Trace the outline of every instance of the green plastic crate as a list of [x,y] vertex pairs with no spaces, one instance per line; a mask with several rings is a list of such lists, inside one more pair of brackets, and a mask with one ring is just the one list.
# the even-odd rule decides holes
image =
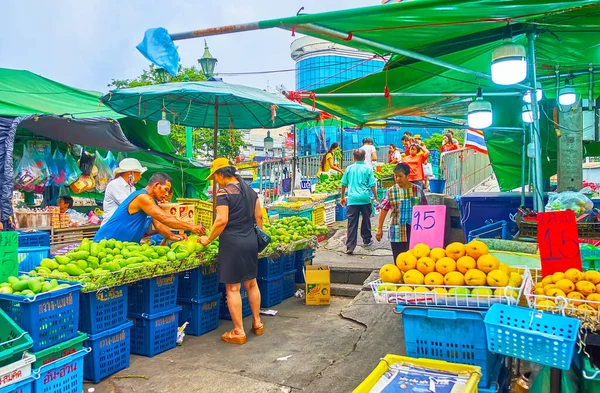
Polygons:
[[19,327],[4,311],[0,309],[0,367],[1,367],[19,360],[22,356],[23,352],[33,346],[33,339]]
[[581,393],[596,393],[600,392],[600,369],[596,368],[591,362],[588,356],[582,353],[580,357],[581,363],[581,371],[582,375],[581,380]]
[[79,332],[76,337],[66,341],[34,353],[36,360],[31,367],[37,369],[46,364],[63,358],[77,352],[82,349],[83,343],[89,336],[85,333]]

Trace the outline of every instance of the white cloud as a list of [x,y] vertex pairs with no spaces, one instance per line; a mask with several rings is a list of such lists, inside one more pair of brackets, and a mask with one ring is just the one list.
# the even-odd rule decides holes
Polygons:
[[[104,91],[112,78],[133,78],[148,66],[148,61],[134,48],[142,39],[145,30],[152,27],[165,27],[170,33],[274,18],[292,16],[304,5],[306,13],[312,13],[379,4],[379,0],[229,0],[216,2],[205,0],[181,0],[161,1],[139,0],[4,0],[2,6],[3,19],[0,28],[0,67],[26,69],[71,86],[86,89]],[[217,72],[243,72],[294,68],[294,63],[289,56],[289,46],[293,38],[289,32],[274,29],[270,30],[211,37],[207,39],[213,55],[219,59]],[[281,83],[292,89],[294,85],[294,72],[272,74],[225,77],[230,82],[265,88],[268,82],[272,88]],[[177,42],[184,66],[194,65],[203,52],[203,42],[200,38]]]

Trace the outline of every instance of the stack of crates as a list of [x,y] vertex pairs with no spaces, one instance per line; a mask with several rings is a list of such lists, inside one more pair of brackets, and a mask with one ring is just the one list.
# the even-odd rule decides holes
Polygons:
[[33,380],[30,376],[32,364],[36,357],[24,356],[24,352],[33,346],[33,339],[0,309],[0,392],[18,392],[20,388],[24,392],[30,392]]
[[129,284],[128,293],[128,317],[133,323],[131,330],[131,353],[151,357],[175,347],[178,329],[178,318],[181,308],[177,303],[178,282],[179,274],[171,274],[139,281]]
[[[227,303],[226,288],[224,284],[219,284],[219,291],[221,298],[219,309],[219,319],[230,320],[232,319],[228,307]],[[251,315],[252,313],[250,306],[247,292],[242,284],[240,289],[240,293],[242,301],[242,317],[244,318]]]
[[407,357],[427,358],[477,366],[481,367],[481,377],[477,390],[482,393],[489,393],[494,392],[507,393],[507,379],[508,371],[505,364],[505,357],[488,351],[486,332],[484,321],[486,310],[454,309],[446,308],[406,307],[398,305],[397,312],[402,314]]
[[271,307],[280,303],[283,301],[284,263],[286,268],[290,268],[290,259],[289,255],[285,255],[275,258],[267,257],[258,259],[258,272],[257,281],[261,294],[261,307],[266,308]]
[[345,221],[347,217],[347,207],[343,206],[338,202],[337,204],[336,202],[336,221]]
[[42,259],[49,257],[50,249],[50,240],[49,233],[45,232],[26,232],[18,231],[18,253],[19,271],[23,272],[27,272],[34,269],[39,265]]
[[177,198],[176,200],[178,203],[191,204],[195,206],[194,215],[194,220],[196,225],[203,225],[208,228],[212,227],[213,219],[213,205],[212,201],[207,201],[198,199],[190,198]]
[[325,211],[324,223],[325,225],[329,225],[335,223],[336,219],[336,204],[335,200],[330,200],[332,201],[326,201],[324,205]]
[[314,249],[310,248],[298,250],[294,253],[294,265],[296,270],[295,275],[295,283],[298,283],[305,284],[304,271],[305,266],[312,265],[314,257]]
[[[31,391],[42,392],[69,391],[82,392],[84,375],[83,358],[90,350],[82,347],[87,335],[78,332],[81,285],[68,282],[59,281],[59,284],[68,284],[65,288],[38,294],[34,298],[8,294],[0,294],[0,308],[4,311],[0,315],[14,321],[18,328],[29,333],[30,339],[29,343],[21,343],[21,339],[17,340],[6,349],[0,342],[0,364],[17,355],[20,359],[15,364],[19,367],[13,369],[21,376],[26,377],[32,374],[37,377],[30,381],[11,377],[11,382],[16,383],[1,392]],[[16,338],[20,336],[11,322],[0,320],[0,338],[6,334],[5,329],[9,330],[8,337]],[[21,358],[18,353],[22,344],[29,346],[29,354]],[[2,375],[0,381],[7,381]],[[4,387],[0,382],[0,388]]]
[[[82,293],[79,310],[79,330],[90,336],[85,341],[85,346],[92,348],[92,352],[86,355],[84,363],[84,378],[97,383],[102,379],[129,367],[130,355],[130,328],[132,323],[127,320],[128,302],[128,285],[122,285],[97,291]],[[110,341],[110,345],[105,344]]]
[[218,328],[220,306],[221,302],[221,295],[219,288],[217,264],[208,266],[203,266],[181,273],[179,278],[177,303],[182,309],[179,315],[179,325],[182,326],[187,322],[188,324],[185,330],[186,334],[196,336],[200,336]]

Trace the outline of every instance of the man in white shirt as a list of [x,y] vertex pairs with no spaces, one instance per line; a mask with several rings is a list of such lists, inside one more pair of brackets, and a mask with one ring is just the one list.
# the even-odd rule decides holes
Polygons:
[[365,158],[364,162],[368,167],[372,169],[376,165],[377,157],[377,151],[373,143],[372,139],[367,137],[363,139],[363,146],[359,149],[365,151]]
[[108,183],[105,192],[105,197],[103,203],[104,216],[101,226],[112,216],[119,206],[129,195],[135,191],[135,184],[140,180],[142,175],[148,168],[142,167],[139,161],[133,158],[126,158],[119,163],[119,167],[114,170],[115,178]]

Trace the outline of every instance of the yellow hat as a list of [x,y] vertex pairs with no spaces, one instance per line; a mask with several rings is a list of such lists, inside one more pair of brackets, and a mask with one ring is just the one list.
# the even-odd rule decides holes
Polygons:
[[421,135],[420,134],[416,134],[414,137],[415,139],[419,139],[420,140],[421,139]]
[[206,179],[207,180],[213,180],[215,172],[223,168],[231,167],[232,165],[227,158],[217,158],[211,163],[210,170],[211,171],[209,175]]

